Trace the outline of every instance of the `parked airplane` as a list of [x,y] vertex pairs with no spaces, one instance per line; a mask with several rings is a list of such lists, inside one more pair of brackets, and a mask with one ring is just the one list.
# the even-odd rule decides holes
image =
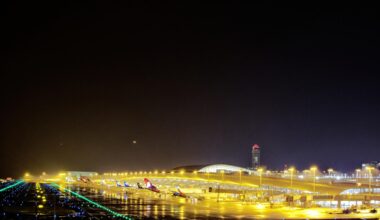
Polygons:
[[130,186],[125,180],[123,185],[120,185],[122,184],[118,181],[116,181],[116,186],[119,187],[130,187]]
[[146,187],[147,189],[152,191],[155,192],[159,193],[161,191],[157,189],[157,187],[152,184],[149,179],[145,178],[144,177],[144,182],[146,185]]
[[90,183],[91,182],[90,178],[89,178],[85,176],[80,176],[79,179],[79,181],[81,181],[85,183]]
[[139,182],[137,182],[137,185],[138,189],[143,189],[143,188]]
[[119,187],[130,187],[130,186],[125,180],[123,184],[123,185],[118,181],[116,181],[116,186]]
[[188,197],[185,193],[184,194],[178,186],[177,188],[177,192],[173,192],[173,196],[183,197],[184,198],[188,198]]

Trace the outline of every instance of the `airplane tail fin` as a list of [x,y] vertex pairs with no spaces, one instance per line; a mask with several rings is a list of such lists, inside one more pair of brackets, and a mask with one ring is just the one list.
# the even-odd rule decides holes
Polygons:
[[151,188],[154,187],[154,186],[149,179],[145,178],[144,179],[144,183],[145,183],[147,188]]
[[183,194],[183,193],[180,188],[181,187],[177,187],[177,191],[181,194]]
[[145,183],[147,188],[151,190],[156,192],[160,192],[160,190],[158,190],[156,186],[153,185],[149,179],[145,178],[144,177],[144,181]]

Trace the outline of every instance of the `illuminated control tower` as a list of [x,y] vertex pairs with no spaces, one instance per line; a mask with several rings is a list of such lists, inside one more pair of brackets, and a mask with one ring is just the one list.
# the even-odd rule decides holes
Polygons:
[[258,144],[254,144],[252,147],[252,169],[258,169],[260,166],[260,148]]

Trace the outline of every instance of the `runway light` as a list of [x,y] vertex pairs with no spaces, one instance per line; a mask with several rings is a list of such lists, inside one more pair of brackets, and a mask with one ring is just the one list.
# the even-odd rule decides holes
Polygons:
[[13,184],[8,186],[1,189],[0,188],[0,192],[2,192],[14,187],[24,182],[22,181],[17,181],[17,182]]
[[70,193],[76,196],[76,197],[81,199],[97,207],[98,208],[102,209],[108,212],[117,217],[119,217],[125,219],[133,219],[129,217],[114,211],[102,205],[101,204],[94,201],[80,194],[63,187],[60,186],[54,183],[50,184],[54,187],[58,188],[62,190]]

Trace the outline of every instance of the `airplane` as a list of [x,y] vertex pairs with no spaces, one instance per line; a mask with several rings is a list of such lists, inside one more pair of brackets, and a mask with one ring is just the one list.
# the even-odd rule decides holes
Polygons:
[[139,182],[137,182],[137,185],[138,189],[143,189],[143,188]]
[[155,192],[159,193],[161,191],[157,189],[157,187],[152,184],[149,179],[145,178],[144,177],[144,181],[146,185],[146,187],[147,189],[152,191]]
[[116,186],[119,187],[130,187],[130,186],[125,180],[123,184],[123,185],[118,181],[116,181]]
[[173,192],[173,196],[183,197],[184,198],[188,198],[188,197],[185,193],[184,194],[178,186],[177,188],[177,192]]
[[204,200],[204,196],[203,198],[199,193],[186,193],[182,192],[182,191],[179,186],[175,187],[177,188],[177,192],[173,192],[172,196],[180,197],[193,200],[193,199],[197,201]]
[[90,183],[91,181],[88,177],[84,176],[80,176],[79,179],[79,181],[81,181],[85,183]]

